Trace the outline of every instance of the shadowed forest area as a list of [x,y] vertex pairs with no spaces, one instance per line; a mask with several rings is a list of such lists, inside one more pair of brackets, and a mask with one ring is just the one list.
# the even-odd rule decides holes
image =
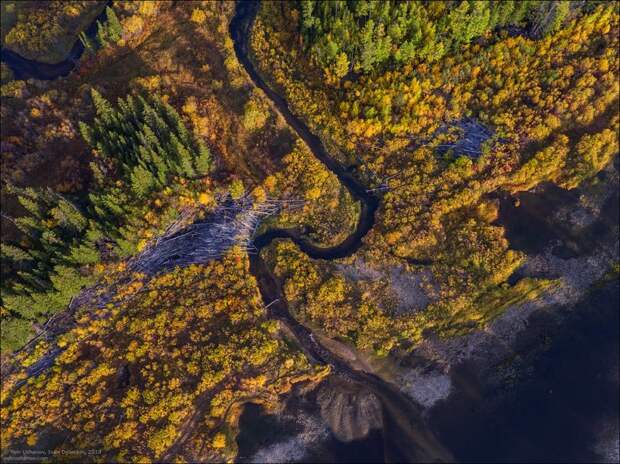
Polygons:
[[[618,272],[619,12],[617,3],[566,1],[369,1],[365,0],[217,1],[29,1],[2,2],[0,323],[2,458],[10,463],[31,455],[62,456],[74,462],[276,462],[613,461],[618,459],[617,371],[617,309]],[[589,377],[569,386],[573,365]],[[533,407],[541,412],[540,424],[533,425]]]

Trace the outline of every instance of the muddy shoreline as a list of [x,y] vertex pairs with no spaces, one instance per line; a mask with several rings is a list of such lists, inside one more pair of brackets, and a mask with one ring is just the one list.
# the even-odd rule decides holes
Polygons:
[[[490,368],[474,361],[466,361],[454,367],[450,375],[454,394],[428,411],[428,421],[442,443],[452,451],[456,460],[462,462],[603,462],[614,452],[614,442],[602,443],[605,426],[618,433],[618,309],[619,301],[618,282],[609,282],[601,288],[594,290],[573,307],[558,310],[565,311],[564,318],[545,311],[534,312],[528,319],[528,328],[518,336],[507,360],[494,366],[495,373],[489,373]],[[614,453],[617,460],[617,440]],[[606,451],[597,450],[602,445]]]
[[[269,306],[270,315],[284,323],[294,334],[305,353],[316,360],[330,365],[334,373],[346,381],[361,385],[363,390],[375,396],[381,402],[383,435],[390,438],[390,444],[386,448],[396,461],[418,462],[423,461],[452,461],[452,455],[444,449],[424,423],[419,406],[406,396],[395,386],[388,384],[376,375],[356,370],[319,343],[310,331],[291,316],[283,293],[259,253],[250,256],[250,270],[257,280],[262,299]],[[256,70],[249,57],[249,39],[252,22],[258,10],[259,2],[237,2],[235,15],[230,24],[230,31],[237,57],[256,86],[263,90],[287,122],[307,144],[313,153],[329,170],[333,172],[354,198],[361,203],[360,217],[355,231],[340,244],[327,248],[316,247],[303,237],[288,230],[271,230],[255,238],[254,244],[258,251],[267,246],[276,238],[289,238],[312,258],[325,259],[335,259],[352,255],[362,245],[362,239],[374,225],[375,212],[379,204],[379,198],[358,181],[337,161],[328,154],[319,138],[311,132],[305,124],[291,112],[285,100],[268,86]],[[351,420],[345,427],[354,425]]]
[[[437,436],[443,448],[450,450],[442,459],[470,462],[487,461],[541,460],[546,461],[592,459],[601,457],[592,451],[594,438],[582,433],[583,440],[572,440],[572,445],[558,451],[559,443],[579,430],[594,430],[590,417],[577,421],[568,421],[566,402],[578,403],[580,391],[565,387],[574,373],[595,365],[584,360],[584,366],[571,368],[571,362],[580,362],[579,357],[565,349],[567,340],[581,339],[578,351],[609,358],[617,348],[617,330],[612,330],[601,346],[579,331],[587,325],[584,320],[594,324],[594,332],[617,320],[613,313],[617,302],[617,281],[606,284],[600,309],[601,317],[591,317],[582,312],[602,297],[596,291],[578,302],[575,311],[583,317],[575,322],[534,309],[521,323],[525,326],[515,330],[516,340],[508,341],[508,346],[498,347],[498,354],[479,358],[464,356],[465,361],[448,361],[451,393],[422,414],[427,420],[410,421],[411,411],[401,410],[383,396],[383,388],[392,388],[373,376],[357,372],[316,342],[307,329],[305,348],[312,345],[322,351],[321,357],[353,380],[370,387],[382,399],[383,415],[380,431],[371,431],[351,449],[341,441],[341,450],[349,449],[338,457],[332,452],[335,438],[333,432],[318,452],[314,442],[306,442],[308,452],[294,460],[316,461],[326,456],[347,462],[364,462],[367,456],[377,457],[375,453],[359,454],[358,449],[381,449],[384,461],[426,461],[430,457],[411,453],[412,444],[408,439],[423,429],[428,436]],[[524,206],[518,212],[512,198],[502,199],[499,224],[505,226],[511,247],[533,254],[545,252],[552,242],[554,256],[562,260],[597,252],[597,239],[608,241],[618,237],[613,212],[617,207],[617,192],[609,198],[597,220],[576,235],[561,223],[549,223],[547,219],[555,206],[570,208],[578,203],[578,192],[544,186],[541,192],[525,192],[521,195]],[[257,86],[263,89],[287,121],[309,145],[313,152],[340,180],[362,204],[361,218],[355,233],[332,251],[311,249],[301,236],[282,231],[271,231],[255,239],[259,250],[278,237],[291,239],[312,258],[331,259],[350,255],[358,248],[362,237],[371,228],[378,199],[368,197],[359,184],[327,154],[319,140],[290,111],[283,98],[269,88],[255,70],[247,55],[251,20],[257,9],[257,3],[239,3],[230,29],[238,57]],[[266,304],[278,298],[273,315],[290,326],[301,325],[291,317],[281,292],[274,281],[260,287]],[[412,364],[421,368],[426,379],[447,372],[439,369],[434,360],[420,353],[412,357]],[[269,272],[260,257],[252,257],[253,274],[259,278]],[[546,376],[546,365],[569,366],[554,376]],[[538,301],[540,307],[549,308],[568,299]],[[544,395],[545,387],[564,393],[549,400]],[[504,377],[490,374],[500,364],[507,364]],[[516,376],[509,392],[503,387],[512,373]],[[394,388],[390,393],[403,400],[401,389]],[[519,437],[517,442],[502,440],[503,435]],[[533,410],[533,416],[518,413],[523,408]],[[241,440],[240,447],[242,455],[250,453]],[[541,313],[548,316],[547,323],[540,323]],[[548,411],[545,417],[537,417],[536,411]],[[545,351],[540,348],[539,337],[543,337]],[[552,325],[553,333],[540,335]],[[422,408],[416,406],[415,415],[421,414]],[[510,356],[513,349],[522,354]],[[580,386],[585,389],[588,377]],[[541,402],[548,405],[547,409],[540,407]],[[484,347],[495,351],[494,345]],[[542,433],[548,429],[555,432]]]
[[[283,443],[286,460],[318,462],[396,462],[461,461],[466,462],[563,461],[617,461],[618,403],[618,278],[585,292],[578,278],[568,297],[554,295],[531,306],[516,320],[504,319],[489,328],[498,334],[477,334],[453,345],[430,342],[411,359],[411,367],[421,369],[420,377],[449,379],[449,392],[424,409],[397,387],[372,374],[357,371],[317,342],[310,331],[291,316],[280,287],[259,254],[250,256],[250,270],[256,278],[265,304],[271,303],[270,314],[288,327],[308,356],[317,362],[331,365],[335,373],[317,391],[290,396],[284,414],[269,416],[253,405],[246,406],[238,440],[241,462],[251,461],[253,456],[275,457],[265,452]],[[534,258],[512,278],[534,275],[562,278],[562,262],[577,265],[598,252],[614,253],[598,243],[617,240],[618,190],[605,201],[599,215],[577,233],[560,222],[548,222],[556,204],[577,208],[579,193],[546,186],[539,192],[523,192],[519,208],[509,196],[501,200],[499,224],[504,226],[512,248],[524,250]],[[354,232],[337,246],[326,248],[316,247],[299,232],[281,229],[271,230],[255,238],[255,246],[260,250],[276,239],[291,239],[304,252],[314,259],[334,259],[352,255],[361,245],[362,239],[372,227],[379,201],[326,151],[321,141],[291,112],[284,98],[268,87],[249,60],[248,45],[251,24],[258,7],[258,2],[238,2],[230,30],[237,56],[256,86],[262,89],[288,123],[324,165],[335,174],[361,206],[360,219]],[[53,65],[28,60],[2,49],[2,60],[11,66],[17,78],[53,79],[69,74],[83,50],[78,40],[66,61]],[[340,429],[354,428],[343,442],[327,426],[326,412],[321,413],[319,403],[352,405]],[[381,419],[374,417],[372,395],[381,403]],[[585,262],[584,269],[597,269],[598,263]],[[268,427],[281,433],[261,434]],[[305,433],[309,439],[294,441]],[[502,331],[515,333],[503,338]],[[308,422],[301,427],[299,417]]]

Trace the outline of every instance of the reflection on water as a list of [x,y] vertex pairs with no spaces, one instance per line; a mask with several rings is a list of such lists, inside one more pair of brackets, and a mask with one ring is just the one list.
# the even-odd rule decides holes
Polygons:
[[[443,445],[461,462],[603,462],[616,459],[618,452],[619,410],[619,287],[617,279],[593,290],[569,310],[538,311],[528,319],[528,328],[519,335],[514,345],[514,357],[493,369],[494,377],[470,362],[454,367],[451,373],[452,394],[429,411],[428,423]],[[500,221],[506,228],[511,247],[534,253],[542,253],[550,246],[555,246],[554,255],[565,258],[597,253],[596,247],[617,237],[618,217],[618,191],[613,192],[603,205],[598,219],[576,231],[553,215],[560,206],[577,206],[579,191],[566,191],[553,186],[546,186],[537,192],[518,195],[521,203],[517,208],[504,198]],[[402,436],[391,425],[391,419],[384,412],[384,430],[371,433],[366,439],[349,443],[339,442],[330,434],[307,444],[303,460],[311,462],[368,462],[403,461],[402,449],[413,446],[398,439]]]
[[[512,249],[523,251],[529,254],[540,254],[553,245],[552,252],[555,256],[566,259],[594,252],[598,244],[612,240],[617,240],[617,231],[620,209],[618,189],[613,192],[602,205],[598,217],[590,224],[578,229],[573,225],[558,218],[555,213],[560,209],[578,208],[580,189],[566,190],[551,184],[542,184],[533,192],[520,192],[513,197],[507,195],[500,197],[499,217],[497,223],[505,228],[505,235]],[[598,177],[603,182],[607,176],[613,175],[617,176],[617,170],[612,174],[601,172]]]
[[513,197],[506,195],[500,199],[499,219],[497,223],[505,227],[505,235],[509,242],[512,249],[520,250],[530,254],[543,253],[552,242],[567,238],[570,234],[568,227],[564,224],[552,221],[553,216],[559,206],[568,207],[577,204],[580,195],[575,191],[567,191],[550,183],[539,188],[537,192],[521,192]]
[[320,418],[319,410],[315,402],[314,394],[310,393],[306,398],[291,398],[283,415],[268,414],[261,406],[254,404],[247,404],[239,421],[240,431],[237,441],[239,451],[237,462],[354,462],[366,463],[384,461],[384,443],[382,430],[373,430],[363,439],[346,442],[339,441],[327,428]]
[[613,373],[618,371],[619,330],[618,308],[620,303],[618,282],[613,282],[595,291],[577,305],[563,324],[547,313],[534,314],[530,320],[530,326],[517,343],[517,359],[521,365],[514,383],[504,376],[504,384],[480,379],[472,366],[463,365],[454,370],[453,377],[456,393],[432,410],[430,420],[440,439],[454,454],[457,460],[467,462],[589,462],[602,460],[600,445],[601,424],[614,424],[618,431],[618,376]]

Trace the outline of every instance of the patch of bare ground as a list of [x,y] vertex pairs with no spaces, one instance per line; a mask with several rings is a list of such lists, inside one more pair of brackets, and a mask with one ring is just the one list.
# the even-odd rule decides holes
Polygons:
[[331,378],[322,385],[317,395],[317,400],[320,406],[321,416],[328,425],[333,434],[341,441],[348,442],[365,438],[372,429],[380,429],[382,425],[382,406],[376,395],[371,391],[358,384],[346,383],[336,378]]
[[543,254],[529,257],[524,267],[539,276],[559,276],[560,284],[533,301],[528,301],[509,308],[486,328],[472,333],[466,336],[443,340],[432,337],[424,340],[416,350],[416,354],[437,364],[441,370],[447,373],[451,367],[466,360],[480,361],[486,364],[493,364],[510,355],[513,343],[520,332],[528,327],[528,320],[532,313],[539,310],[552,312],[561,306],[568,306],[577,302],[592,285],[605,274],[610,267],[618,260],[618,248],[616,244],[615,250],[609,249],[609,254],[576,258],[564,260],[552,255],[549,249]]
[[[401,389],[425,407],[433,406],[436,401],[446,398],[450,391],[450,368],[467,361],[472,361],[483,369],[490,369],[511,356],[518,336],[528,328],[530,316],[539,310],[560,319],[615,267],[620,259],[619,230],[616,217],[617,213],[618,180],[617,169],[610,165],[598,180],[581,189],[578,204],[569,207],[561,205],[549,220],[551,224],[559,222],[570,231],[569,238],[562,233],[560,239],[551,241],[543,252],[529,255],[525,263],[517,272],[519,277],[557,278],[560,284],[552,287],[536,300],[523,302],[509,308],[483,330],[478,330],[468,335],[449,339],[427,338],[417,347],[412,356],[413,364],[425,367],[403,368],[397,382]],[[557,253],[561,241],[565,247],[568,240],[573,242],[577,256],[567,257]]]
[[397,315],[403,315],[409,313],[414,313],[422,310],[434,300],[434,290],[436,285],[433,280],[432,273],[427,269],[419,269],[409,272],[404,266],[396,265],[389,265],[378,267],[370,265],[361,258],[357,258],[350,264],[337,264],[336,268],[348,279],[361,285],[368,284],[375,286],[381,286],[381,293],[382,297],[379,303],[382,308]]

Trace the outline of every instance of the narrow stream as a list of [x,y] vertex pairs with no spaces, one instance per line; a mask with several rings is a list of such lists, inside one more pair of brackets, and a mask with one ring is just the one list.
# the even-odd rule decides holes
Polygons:
[[[390,449],[390,459],[409,462],[452,461],[450,453],[443,448],[425,424],[419,407],[399,391],[396,386],[388,384],[378,377],[352,368],[346,363],[317,342],[311,331],[292,317],[283,294],[271,272],[259,254],[250,255],[250,270],[255,277],[265,304],[272,303],[269,310],[271,316],[280,320],[293,332],[305,353],[318,362],[331,365],[334,373],[349,381],[362,384],[379,398],[383,407],[385,447]],[[335,246],[326,248],[318,247],[297,231],[284,229],[270,230],[256,237],[254,243],[258,250],[267,246],[274,240],[280,238],[291,239],[301,250],[314,259],[335,259],[352,255],[362,245],[362,239],[373,226],[379,202],[377,195],[367,192],[364,185],[327,153],[320,139],[310,131],[306,125],[290,111],[284,98],[271,89],[259,75],[249,58],[249,40],[252,22],[258,10],[259,2],[237,2],[235,15],[230,25],[230,32],[238,59],[244,67],[256,86],[262,89],[288,123],[306,143],[317,158],[332,172],[361,205],[360,217],[355,229],[343,242]],[[81,41],[76,41],[68,58],[62,62],[54,64],[42,63],[27,59],[7,49],[2,49],[1,58],[13,71],[17,79],[35,79],[50,80],[66,76],[73,70],[84,49]],[[96,19],[86,32],[90,37],[96,33]]]
[[[311,331],[292,317],[283,294],[271,272],[258,252],[250,257],[250,270],[257,280],[264,303],[270,304],[270,315],[286,324],[295,335],[305,352],[317,361],[331,365],[335,373],[351,381],[362,384],[379,398],[383,406],[384,436],[384,446],[390,450],[390,458],[396,461],[419,462],[452,461],[450,453],[440,444],[424,422],[420,407],[405,396],[394,386],[371,374],[354,369],[341,359],[317,342]],[[241,1],[236,3],[236,13],[230,24],[230,31],[237,57],[256,86],[264,92],[287,122],[306,143],[314,154],[330,171],[334,173],[354,198],[362,203],[360,215],[355,231],[339,244],[328,248],[317,247],[304,237],[293,231],[281,229],[270,230],[256,237],[254,243],[259,251],[270,244],[275,238],[290,238],[301,250],[314,259],[336,259],[351,255],[359,249],[363,238],[374,225],[376,211],[379,205],[379,199],[375,194],[367,192],[366,187],[362,184],[336,160],[328,154],[321,140],[297,117],[290,110],[284,98],[271,89],[257,71],[249,57],[249,43],[252,23],[258,11],[259,3]]]
[[328,153],[319,137],[313,134],[305,124],[291,112],[285,99],[268,86],[256,70],[249,57],[249,44],[252,22],[258,10],[259,2],[255,1],[243,1],[236,4],[236,13],[230,24],[230,33],[234,43],[234,47],[238,60],[243,66],[256,86],[261,89],[274,104],[287,123],[308,146],[316,157],[332,172],[337,176],[339,180],[348,190],[353,197],[361,203],[360,219],[354,232],[341,243],[329,248],[321,248],[313,245],[305,238],[288,230],[272,230],[255,238],[255,245],[259,248],[266,246],[275,238],[290,238],[309,256],[316,259],[334,259],[352,255],[361,245],[361,241],[374,224],[375,213],[379,203],[378,197],[374,194],[367,191],[366,187],[356,180],[354,176]]
[[[0,61],[6,63],[12,71],[16,79],[23,80],[31,79],[46,80],[52,80],[62,77],[66,77],[76,66],[77,62],[84,52],[84,45],[78,38],[72,47],[66,59],[57,63],[51,64],[28,59],[11,50],[4,48],[0,49]],[[87,37],[94,39],[97,33],[97,21],[103,22],[106,18],[106,12],[104,8],[87,29],[84,31]],[[108,1],[106,5],[111,5],[112,1]]]
[[[331,365],[335,374],[346,381],[365,386],[378,397],[383,407],[383,426],[382,435],[385,460],[396,462],[432,462],[460,460],[472,462],[497,461],[498,456],[505,456],[505,460],[526,460],[533,457],[540,460],[575,459],[593,460],[595,456],[584,453],[586,438],[590,443],[593,430],[602,413],[593,411],[608,411],[608,398],[615,396],[606,391],[592,390],[592,379],[607,370],[606,362],[597,362],[609,353],[617,353],[618,339],[617,330],[604,331],[610,320],[617,322],[617,288],[593,294],[582,303],[585,307],[604,308],[602,315],[589,324],[590,315],[570,324],[567,333],[540,363],[542,370],[533,377],[537,383],[525,382],[514,395],[499,405],[490,407],[488,411],[480,410],[464,392],[471,391],[471,387],[458,389],[445,404],[434,409],[426,422],[422,417],[421,408],[392,385],[371,374],[356,370],[316,341],[311,331],[292,317],[282,291],[260,254],[250,255],[250,270],[255,277],[265,304],[270,304],[270,315],[285,324],[294,334],[305,353],[317,362]],[[354,232],[338,245],[326,248],[316,246],[299,231],[280,229],[270,230],[255,238],[255,246],[260,250],[278,238],[290,239],[311,258],[329,260],[349,256],[359,249],[363,238],[373,226],[380,198],[365,189],[342,165],[328,154],[320,139],[290,110],[285,99],[269,87],[256,70],[249,57],[249,41],[252,23],[258,11],[259,3],[255,1],[239,1],[229,30],[238,59],[257,87],[261,88],[287,122],[306,143],[317,158],[333,173],[361,205],[360,217]],[[27,59],[7,49],[2,49],[1,58],[13,71],[17,79],[35,79],[50,80],[66,76],[73,70],[83,51],[83,46],[78,39],[66,60],[55,64],[42,63]],[[519,246],[520,230],[509,225],[524,223],[520,216],[507,225],[508,233],[516,234],[513,240]],[[559,362],[565,362],[557,377],[546,383],[546,372]],[[526,407],[536,401],[543,401],[529,417],[514,408]],[[524,236],[523,247],[540,247],[527,229]],[[588,351],[593,341],[600,340],[603,333],[605,342],[600,350]],[[595,366],[576,383],[572,378],[575,372],[585,372],[589,366]],[[431,430],[435,430],[454,455],[442,446]],[[96,19],[86,32],[91,38],[96,32]],[[578,404],[577,413],[590,416],[574,420],[574,404]],[[486,404],[488,393],[478,395],[480,404]],[[575,344],[579,351],[576,355],[566,354]],[[546,411],[547,419],[539,417],[546,407],[559,409]],[[592,235],[601,238],[596,224],[592,228]],[[575,401],[585,393],[590,393],[581,403]],[[611,382],[617,394],[617,377]],[[557,416],[558,420],[553,423],[547,418]],[[617,196],[611,206],[617,210]],[[509,418],[500,424],[495,422],[502,418]],[[562,401],[552,401],[551,397],[559,397]],[[574,447],[566,446],[566,437]],[[490,440],[498,445],[489,447]],[[104,19],[105,11],[97,19]],[[611,223],[617,224],[617,216]],[[583,340],[574,344],[580,336]],[[584,333],[583,326],[590,328]]]

